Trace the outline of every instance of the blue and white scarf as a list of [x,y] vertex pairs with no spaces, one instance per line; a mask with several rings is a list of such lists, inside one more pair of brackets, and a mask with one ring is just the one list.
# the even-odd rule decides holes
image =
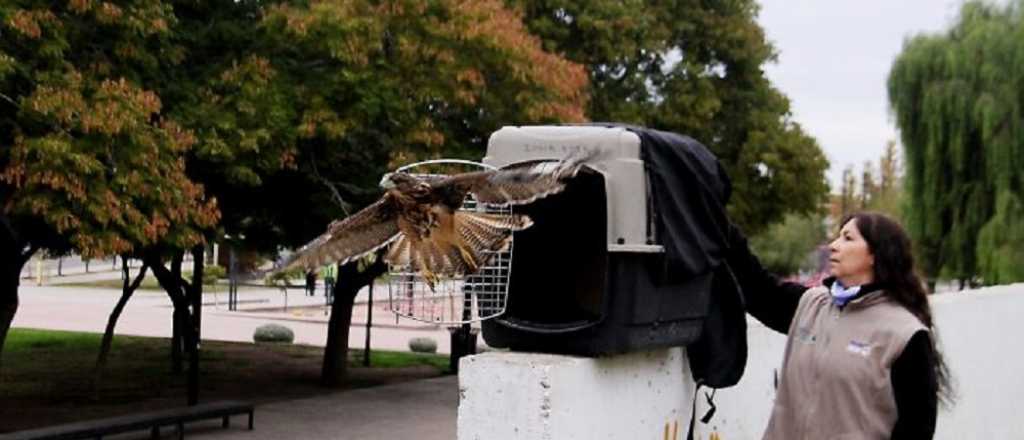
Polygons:
[[844,306],[860,292],[861,286],[846,287],[837,279],[831,284],[830,292],[834,304],[841,307]]

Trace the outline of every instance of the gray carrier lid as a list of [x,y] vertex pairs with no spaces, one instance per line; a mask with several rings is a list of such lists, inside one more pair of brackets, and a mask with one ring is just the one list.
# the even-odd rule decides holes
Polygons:
[[562,159],[580,148],[599,152],[591,168],[602,174],[605,180],[607,200],[607,250],[617,252],[657,252],[666,254],[666,270],[672,276],[689,277],[715,270],[724,257],[728,224],[725,208],[731,193],[730,181],[717,158],[703,145],[692,138],[674,133],[620,124],[595,124],[589,125],[503,127],[491,135],[483,162],[496,167],[504,167],[525,162]]
[[641,140],[636,134],[622,127],[572,126],[515,126],[502,128],[491,135],[483,163],[500,168],[526,162],[561,159],[580,149],[599,151],[595,160],[589,167],[603,175],[606,187],[608,222],[607,236],[608,250],[614,252],[663,252],[663,247],[652,242],[648,214],[648,193],[643,161],[641,157]]

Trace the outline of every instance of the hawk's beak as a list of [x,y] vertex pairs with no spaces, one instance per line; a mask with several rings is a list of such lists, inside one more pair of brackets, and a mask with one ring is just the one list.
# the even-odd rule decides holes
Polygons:
[[382,178],[379,184],[380,187],[386,190],[395,188],[395,183],[391,180],[392,173],[386,173]]

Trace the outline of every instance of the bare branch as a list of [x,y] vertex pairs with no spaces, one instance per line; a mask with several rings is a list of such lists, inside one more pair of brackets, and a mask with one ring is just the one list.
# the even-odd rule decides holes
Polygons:
[[131,281],[130,268],[128,262],[128,255],[121,255],[122,261],[122,271],[124,276],[123,285],[123,292],[134,292],[140,285],[144,278],[148,268],[149,268],[149,263],[143,259],[142,265],[136,277]]
[[13,105],[13,106],[18,107],[19,105],[15,100],[5,94],[1,93],[0,94],[0,99],[4,99],[3,100],[8,102]]
[[346,217],[350,215],[350,212],[348,208],[349,205],[343,198],[333,182],[325,178],[320,174],[316,165],[316,160],[315,155],[311,155],[311,159],[310,161],[312,168],[314,177],[328,188],[331,192],[337,204],[342,210]]
[[138,274],[132,283],[129,287],[130,291],[136,290],[140,285],[144,278],[148,268],[149,267],[147,263],[143,262],[143,264],[140,269]]

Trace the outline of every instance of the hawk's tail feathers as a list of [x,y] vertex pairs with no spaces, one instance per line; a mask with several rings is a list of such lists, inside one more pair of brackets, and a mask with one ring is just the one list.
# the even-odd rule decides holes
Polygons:
[[429,240],[413,240],[403,235],[389,250],[385,259],[391,266],[409,269],[423,273],[427,271],[437,274],[449,274],[464,273],[476,267],[470,267],[468,262],[464,261],[459,251],[455,246],[439,243]]
[[492,214],[463,211],[456,211],[454,215],[454,226],[457,237],[451,241],[446,240],[439,242],[429,239],[421,240],[400,234],[387,253],[385,259],[392,266],[408,268],[423,274],[424,280],[432,289],[438,275],[451,275],[473,273],[486,263],[492,253],[505,250],[508,246],[513,232],[527,228],[533,224],[530,218],[524,215]]

